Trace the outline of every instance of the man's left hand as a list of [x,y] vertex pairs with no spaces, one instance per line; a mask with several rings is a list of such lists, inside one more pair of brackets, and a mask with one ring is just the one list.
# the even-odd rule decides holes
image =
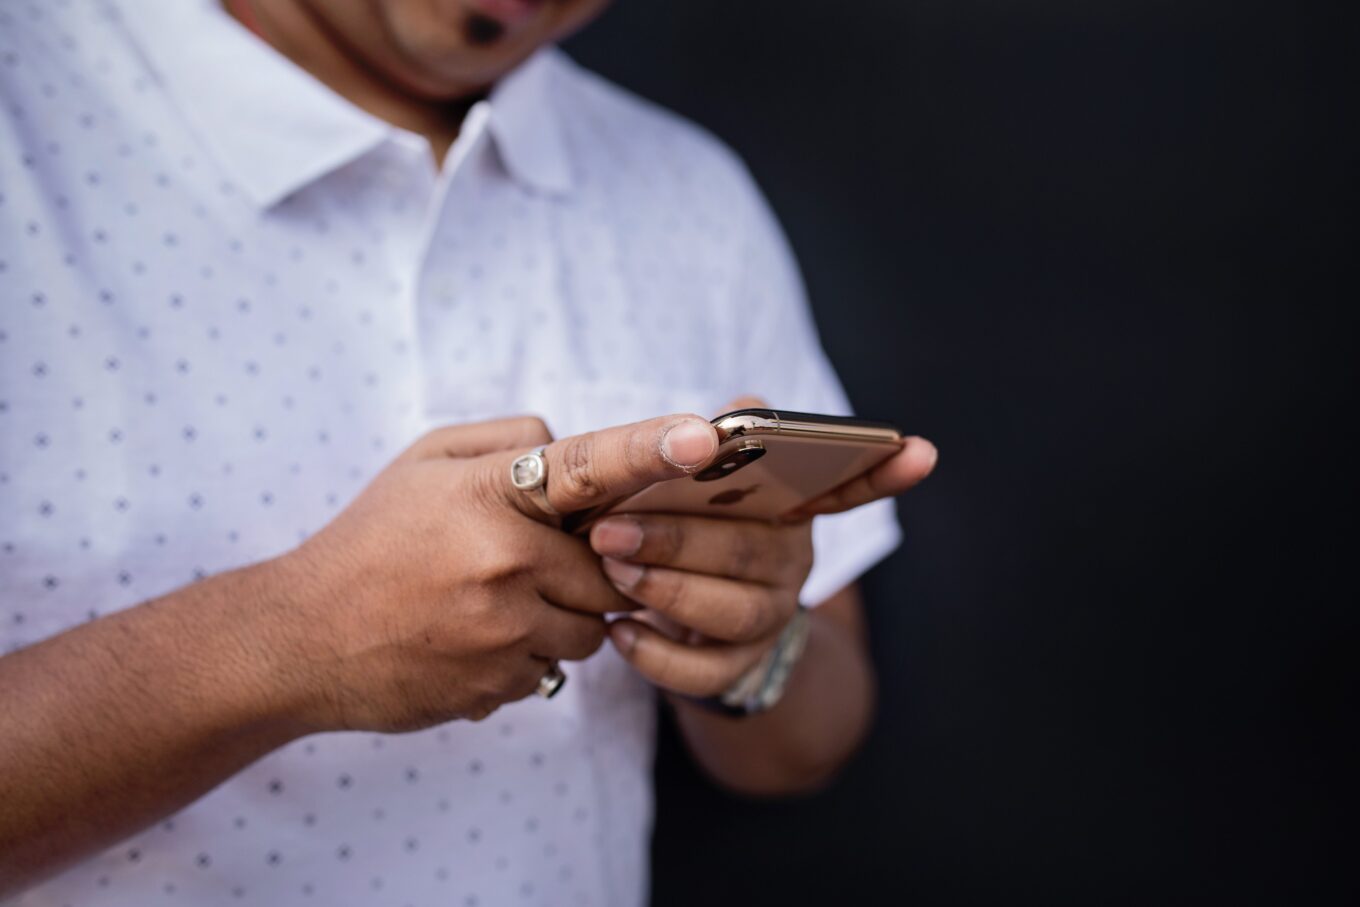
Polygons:
[[[899,453],[860,477],[820,497],[779,522],[673,514],[633,514],[607,517],[591,529],[591,547],[603,557],[604,571],[623,594],[647,609],[611,623],[610,640],[640,674],[661,688],[687,696],[709,697],[728,689],[770,649],[797,610],[799,594],[813,563],[811,516],[839,512],[906,491],[931,473],[938,456],[935,446],[923,438],[910,437]],[[762,406],[757,400],[742,400],[733,406]]]
[[714,696],[731,686],[768,651],[797,609],[798,595],[812,565],[811,521],[785,524],[689,515],[634,514],[607,518],[591,529],[591,547],[603,557],[604,572],[624,595],[650,610],[610,624],[610,640],[641,674],[659,687],[688,696]]

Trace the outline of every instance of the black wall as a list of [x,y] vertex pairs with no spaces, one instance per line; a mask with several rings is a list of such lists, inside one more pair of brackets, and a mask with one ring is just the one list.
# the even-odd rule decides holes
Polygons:
[[1342,736],[1340,662],[1354,650],[1353,582],[1339,583],[1354,543],[1348,458],[1354,413],[1352,336],[1339,319],[1355,292],[1342,277],[1353,151],[1340,135],[1356,109],[1339,91],[1352,45],[1336,4],[953,0],[836,3],[805,0],[624,0],[568,47],[585,64],[708,126],[743,153],[783,218],[804,267],[825,342],[859,410],[932,437],[943,450],[938,474],[901,503],[907,545],[867,580],[882,705],[873,741],[833,789],[805,802],[741,803],[704,785],[668,731],[659,756],[654,904],[978,904],[1321,903],[1351,847],[1325,831],[1339,807],[1321,755]]

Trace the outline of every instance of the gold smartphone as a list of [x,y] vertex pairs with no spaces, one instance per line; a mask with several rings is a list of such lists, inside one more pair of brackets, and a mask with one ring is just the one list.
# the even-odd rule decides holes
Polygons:
[[740,409],[711,420],[719,436],[719,449],[711,464],[695,474],[660,482],[621,500],[566,516],[564,529],[583,533],[598,519],[608,514],[636,512],[682,513],[772,520],[855,478],[895,454],[904,444],[900,431],[890,424],[844,417],[764,409]]

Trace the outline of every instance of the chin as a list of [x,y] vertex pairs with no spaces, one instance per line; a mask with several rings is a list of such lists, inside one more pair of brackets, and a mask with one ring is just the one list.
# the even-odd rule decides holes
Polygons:
[[383,6],[389,32],[401,52],[419,73],[419,81],[409,86],[430,98],[452,98],[487,87],[511,70],[536,49],[557,37],[551,21],[549,3],[532,19],[513,29],[508,29],[464,0],[391,0]]
[[391,77],[414,94],[430,100],[454,100],[482,92],[542,46],[559,40],[582,27],[607,7],[612,0],[367,0],[367,22],[381,31],[389,50],[386,67]]

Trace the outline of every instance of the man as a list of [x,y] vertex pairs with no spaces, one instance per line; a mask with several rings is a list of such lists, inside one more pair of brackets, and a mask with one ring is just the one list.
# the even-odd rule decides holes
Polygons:
[[[91,1],[0,9],[0,238],[0,641],[0,893],[27,905],[641,903],[645,898],[655,688],[672,704],[694,756],[718,782],[745,793],[780,794],[821,784],[859,743],[871,716],[872,682],[853,579],[899,540],[888,501],[931,471],[936,451],[918,438],[885,465],[782,524],[645,515],[601,523],[586,541],[561,532],[559,516],[704,466],[717,441],[703,417],[745,392],[802,410],[842,412],[847,404],[816,341],[795,268],[767,207],[735,158],[707,135],[578,69],[550,45],[597,14],[605,0],[243,0],[223,8],[205,0]],[[777,656],[792,663],[799,595],[812,610],[804,653],[771,709],[739,719],[711,710],[707,702]],[[512,485],[510,465],[536,466],[540,446],[547,484]]]

